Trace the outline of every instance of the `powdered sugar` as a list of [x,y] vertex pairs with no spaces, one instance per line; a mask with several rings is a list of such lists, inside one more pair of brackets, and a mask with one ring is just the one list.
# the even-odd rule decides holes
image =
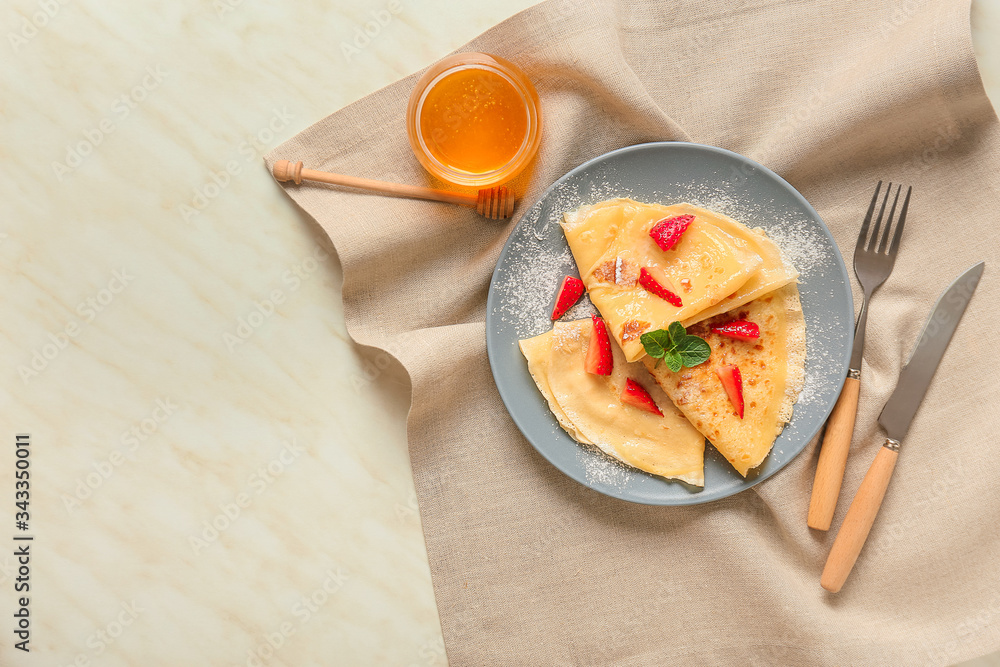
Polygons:
[[[545,198],[526,213],[519,226],[531,232],[512,235],[500,276],[494,287],[499,298],[494,313],[500,316],[501,322],[512,326],[518,338],[526,338],[543,333],[551,328],[551,307],[559,285],[565,275],[578,275],[577,268],[560,226],[564,214],[581,206],[583,201],[593,203],[619,197],[631,197],[631,190],[611,179],[583,184],[571,179],[558,184]],[[586,317],[597,312],[586,295],[561,318],[568,321]]]
[[[577,274],[569,247],[564,245],[561,251],[554,251],[529,235],[523,235],[514,239],[507,255],[510,271],[494,286],[500,298],[496,311],[502,323],[512,326],[518,338],[526,338],[543,333],[551,328],[551,308],[555,295],[564,276]],[[580,302],[568,311],[567,315],[571,317],[580,307]]]
[[835,259],[824,242],[822,235],[804,220],[793,217],[789,220],[777,220],[765,230],[768,236],[780,249],[784,259],[799,271],[801,281],[816,273],[823,274],[828,270]]
[[[831,373],[831,369],[837,369],[843,362],[837,353],[840,349],[818,342],[832,340],[841,335],[843,328],[843,321],[826,319],[812,311],[806,312],[807,350],[804,384],[797,403],[797,407],[802,407],[827,400],[831,392],[835,392],[845,378],[835,373]],[[826,290],[826,294],[818,294],[805,287],[800,287],[800,293],[803,303],[827,300],[833,300],[836,296],[833,289]]]
[[624,489],[636,471],[595,447],[591,446],[581,446],[577,453],[577,461],[583,468],[588,484],[614,488],[618,490]]
[[589,318],[598,312],[589,299],[585,296],[572,308],[563,316],[566,321],[570,321],[585,318]]

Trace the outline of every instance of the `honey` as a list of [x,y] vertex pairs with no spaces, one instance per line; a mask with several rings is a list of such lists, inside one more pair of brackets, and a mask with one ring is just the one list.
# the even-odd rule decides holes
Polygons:
[[426,94],[420,119],[420,132],[430,152],[437,160],[455,169],[476,174],[491,172],[501,168],[514,158],[526,138],[528,117],[522,98],[511,84],[497,73],[484,69],[471,68],[456,71],[444,77]]
[[446,59],[426,72],[411,95],[407,125],[411,145],[419,161],[434,175],[450,183],[480,187],[497,184],[513,178],[534,156],[540,140],[540,120],[537,95],[532,85],[516,67],[499,58],[485,54],[460,54]]

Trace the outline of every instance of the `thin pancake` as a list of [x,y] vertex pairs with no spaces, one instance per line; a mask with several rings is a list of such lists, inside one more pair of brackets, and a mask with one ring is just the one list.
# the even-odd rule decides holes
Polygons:
[[[790,284],[732,311],[693,325],[687,332],[703,337],[712,349],[711,358],[703,364],[673,373],[663,364],[656,365],[648,357],[642,361],[653,375],[659,385],[681,411],[712,443],[743,476],[763,461],[786,423],[791,418],[793,406],[803,386],[805,355],[805,325],[796,285]],[[742,378],[745,410],[743,420],[737,416],[716,372],[716,368],[729,364],[738,365]],[[735,319],[744,319],[757,323],[760,328],[760,339],[747,341],[734,339],[710,332],[710,326]]]
[[[700,208],[677,244],[670,250],[662,251],[649,236],[650,229],[661,219],[690,213],[695,208],[686,204],[671,206],[641,203],[628,199],[614,199],[566,213],[562,225],[590,299],[601,313],[629,361],[635,361],[646,355],[639,339],[645,331],[666,328],[671,322],[691,319],[740,289],[762,265],[763,259],[747,238],[732,235],[732,227],[713,212]],[[680,308],[639,286],[637,282],[642,268],[650,269],[682,302]]]
[[[553,335],[554,329],[533,338],[518,341],[520,349],[527,361],[529,373],[547,402],[551,411],[556,417],[561,426],[576,440],[584,444],[594,444],[576,429],[554,398],[549,382],[549,376],[551,364]],[[555,325],[560,326],[562,322]]]
[[[715,213],[712,222],[735,237],[743,239],[753,251],[763,259],[762,264],[738,290],[721,301],[682,322],[686,328],[691,324],[737,308],[753,300],[795,281],[798,275],[797,270],[785,260],[779,248],[766,235],[763,229],[751,229],[739,222],[721,214]],[[687,204],[678,204],[674,208],[689,214],[705,216],[709,211]]]
[[[580,320],[574,322],[556,323],[552,331],[520,342],[521,349],[528,361],[529,371],[559,422],[574,439],[585,444],[594,444],[607,454],[635,468],[670,479],[678,479],[696,486],[704,486],[703,458],[704,438],[671,403],[640,364],[626,362],[620,349],[613,345],[614,367],[611,376],[597,376],[585,372],[584,363],[592,329],[591,320]],[[662,417],[621,402],[619,397],[628,377],[645,387],[663,412]]]

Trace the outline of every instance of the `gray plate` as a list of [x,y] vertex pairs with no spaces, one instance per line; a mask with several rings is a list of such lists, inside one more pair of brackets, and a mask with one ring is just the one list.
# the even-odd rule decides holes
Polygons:
[[[808,202],[784,180],[766,168],[742,156],[720,148],[680,142],[658,142],[618,149],[577,167],[554,183],[513,230],[500,256],[491,282],[487,304],[486,334],[489,359],[499,392],[516,425],[538,452],[569,477],[601,493],[632,502],[659,505],[679,505],[703,503],[732,495],[770,477],[791,461],[819,431],[833,407],[846,374],[853,332],[853,304],[846,266],[826,226]],[[641,201],[669,204],[685,201],[726,214],[749,226],[763,228],[800,271],[799,287],[806,323],[807,353],[805,386],[795,407],[793,418],[776,441],[767,459],[744,480],[711,445],[706,446],[704,490],[625,467],[595,449],[576,444],[560,427],[531,378],[517,341],[551,329],[549,317],[556,290],[563,276],[579,274],[559,224],[563,211],[615,197],[629,197]],[[585,297],[563,319],[577,319],[595,311]]]

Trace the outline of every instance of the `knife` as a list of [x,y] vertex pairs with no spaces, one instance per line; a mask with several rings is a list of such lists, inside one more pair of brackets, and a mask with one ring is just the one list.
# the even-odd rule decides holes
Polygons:
[[980,262],[963,273],[939,297],[909,358],[901,370],[895,389],[885,405],[878,420],[885,429],[888,437],[865,476],[852,502],[836,537],[822,574],[821,586],[832,593],[839,592],[850,573],[865,542],[880,507],[899,452],[900,444],[906,433],[965,310],[981,278],[986,263]]

